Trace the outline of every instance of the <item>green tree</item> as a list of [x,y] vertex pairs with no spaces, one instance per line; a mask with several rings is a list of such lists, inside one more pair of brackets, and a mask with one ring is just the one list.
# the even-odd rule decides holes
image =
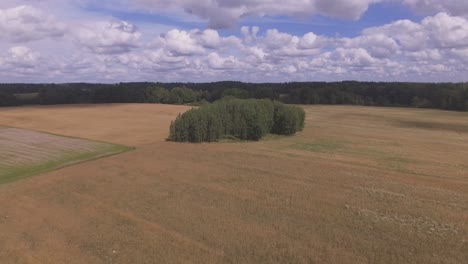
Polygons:
[[226,136],[230,136],[246,140],[259,140],[264,136],[270,133],[286,135],[291,135],[304,128],[305,113],[303,109],[295,106],[291,106],[265,99],[260,100],[256,99],[234,99],[230,98],[221,100],[211,104],[202,106],[197,109],[192,109],[177,117],[170,127],[170,133],[169,140],[181,142],[212,142],[220,139]]
[[163,88],[159,87],[149,87],[147,93],[147,101],[150,103],[168,103],[170,94],[169,91]]
[[169,98],[168,102],[172,104],[185,104],[194,102],[199,101],[201,97],[201,93],[185,87],[176,87],[171,90],[169,94]]
[[242,99],[246,99],[250,96],[248,91],[241,89],[235,88],[231,88],[233,89],[228,89],[224,90],[222,94],[223,94],[222,97],[232,97]]

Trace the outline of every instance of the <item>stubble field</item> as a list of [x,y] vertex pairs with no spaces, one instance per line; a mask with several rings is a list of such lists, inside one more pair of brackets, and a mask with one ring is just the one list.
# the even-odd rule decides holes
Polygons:
[[62,167],[97,158],[115,154],[130,150],[130,148],[118,145],[60,136],[28,130],[4,127],[0,127],[0,184],[11,182]]
[[0,125],[31,129],[137,147],[133,151],[76,165],[0,186],[0,263],[467,263],[468,257],[468,114],[431,110],[337,106],[306,106],[307,120],[305,131],[293,137],[271,137],[256,143],[187,144],[164,142],[170,121],[187,108],[161,105],[112,105],[20,108],[0,109]]

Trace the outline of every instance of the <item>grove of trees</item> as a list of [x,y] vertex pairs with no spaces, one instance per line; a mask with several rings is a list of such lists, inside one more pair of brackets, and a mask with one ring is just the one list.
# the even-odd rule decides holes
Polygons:
[[342,82],[255,83],[229,82],[203,83],[146,83],[93,84],[83,83],[59,84],[0,84],[0,106],[38,104],[116,103],[154,103],[177,104],[197,104],[205,102],[212,102],[228,96],[244,99],[251,98],[259,99],[266,98],[292,104],[335,104],[431,108],[462,111],[468,111],[468,83],[409,83],[387,82],[366,82],[346,81]]
[[237,99],[228,97],[210,104],[204,105],[199,108],[190,110],[178,116],[176,120],[171,123],[170,130],[170,134],[168,140],[179,142],[212,142],[227,137],[232,137],[244,140],[252,140],[257,141],[267,134],[292,135],[304,128],[305,117],[305,113],[302,108],[285,104],[267,99]]

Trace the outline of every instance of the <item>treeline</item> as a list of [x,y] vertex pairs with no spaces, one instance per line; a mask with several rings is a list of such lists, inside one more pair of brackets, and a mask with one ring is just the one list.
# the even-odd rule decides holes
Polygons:
[[226,137],[232,137],[244,140],[259,140],[267,134],[292,135],[299,131],[303,130],[305,118],[305,113],[302,108],[288,105],[267,99],[240,99],[226,98],[210,104],[205,105],[199,108],[190,110],[179,116],[171,123],[170,130],[170,134],[168,140],[179,142],[213,142]]
[[170,89],[152,86],[144,87],[137,85],[134,86],[121,84],[117,85],[97,85],[91,84],[88,86],[84,84],[64,85],[57,85],[45,85],[43,86],[31,85],[39,89],[23,89],[22,85],[15,89],[2,89],[2,85],[0,85],[0,106],[35,105],[83,104],[86,103],[154,103],[177,104],[187,104],[201,102],[204,96],[203,92],[198,91],[184,87],[177,87]]
[[245,99],[250,98],[260,99],[266,98],[292,104],[335,104],[381,106],[433,108],[462,111],[468,111],[468,83],[395,83],[346,81],[342,82],[261,83],[221,82],[211,83],[143,83],[97,84],[78,83],[68,84],[0,84],[0,106],[22,105],[29,104],[67,104],[90,103],[154,103],[183,104],[213,102],[227,96]]

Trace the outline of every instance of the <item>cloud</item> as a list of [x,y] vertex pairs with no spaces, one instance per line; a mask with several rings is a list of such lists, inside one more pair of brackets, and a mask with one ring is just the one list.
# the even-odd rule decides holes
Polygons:
[[[9,7],[1,10],[0,29],[0,81],[31,81],[58,82],[82,81],[105,82],[132,81],[214,81],[227,79],[258,82],[291,81],[326,81],[352,79],[364,80],[435,81],[465,81],[468,74],[468,18],[441,11],[418,21],[402,20],[365,29],[354,37],[337,37],[320,35],[316,32],[297,34],[276,29],[244,26],[234,35],[227,36],[225,31],[210,29],[183,29],[171,27],[160,34],[162,30],[149,23],[125,22],[113,17],[90,15],[78,20],[66,17],[65,12],[58,18],[54,11],[38,8],[39,3],[34,6]],[[132,1],[146,7],[148,12],[155,7],[183,10],[208,19],[217,12],[233,23],[246,16],[280,15],[303,16],[318,14],[339,15],[352,19],[362,13],[373,1],[332,1],[342,6],[328,6],[330,1],[320,0],[292,1],[290,5],[281,5],[276,1],[259,0],[247,1],[223,1],[219,0],[181,1]],[[85,5],[87,0],[78,0],[78,4]],[[41,0],[45,7],[45,2],[58,0]],[[113,2],[105,0],[103,5]],[[349,9],[349,14],[345,14],[345,9]]]
[[174,29],[162,34],[156,39],[152,45],[153,48],[160,48],[172,56],[188,56],[205,54],[209,48],[210,50],[217,49],[227,49],[235,47],[239,48],[242,44],[240,39],[234,36],[225,37],[221,37],[217,31],[211,29],[207,29],[202,31],[196,29],[189,31],[180,30]]
[[422,14],[432,14],[440,12],[446,12],[452,15],[461,16],[468,16],[468,1],[464,0],[403,0],[403,3],[412,8],[416,12]]
[[442,12],[435,15],[424,18],[421,23],[417,23],[406,20],[401,20],[382,26],[370,28],[363,31],[363,34],[368,37],[378,35],[383,35],[393,39],[405,50],[412,51],[418,51],[430,48],[444,49],[451,48],[461,48],[468,47],[468,20],[462,17],[452,16]]
[[463,48],[468,47],[468,20],[464,18],[451,16],[446,13],[440,13],[432,17],[428,17],[423,20],[421,24],[428,36],[428,38],[432,45],[437,48]]
[[329,59],[342,66],[357,67],[362,67],[375,66],[375,64],[379,63],[378,59],[371,56],[368,51],[363,48],[348,48],[348,49],[339,47],[335,51],[330,53]]
[[130,2],[134,6],[143,10],[149,10],[156,11],[168,9],[178,11],[182,10],[185,12],[208,20],[208,27],[216,29],[230,27],[242,18],[247,17],[281,16],[302,17],[308,17],[316,15],[320,15],[355,20],[368,10],[368,6],[381,0],[291,0],[286,3],[281,1],[273,0],[175,0],[171,1],[161,0],[136,0]]
[[186,76],[178,76],[184,80],[196,80],[200,78],[204,80],[222,80],[233,76],[237,79],[253,81],[322,80],[352,79],[369,80],[414,80],[420,78],[424,81],[444,78],[450,70],[464,71],[460,65],[467,65],[466,40],[465,28],[468,23],[464,18],[449,15],[444,12],[424,19],[420,23],[403,20],[364,30],[361,35],[353,38],[332,38],[319,35],[313,32],[309,32],[303,35],[296,35],[273,29],[262,31],[257,27],[241,27],[242,38],[220,36],[217,31],[210,29],[202,31],[196,29],[191,31],[173,30],[159,37],[156,45],[152,45],[147,52],[153,53],[152,60],[146,65],[162,69],[176,69],[179,73],[184,72]]
[[32,51],[30,48],[23,46],[14,46],[8,50],[7,55],[4,57],[3,62],[4,65],[8,65],[17,67],[22,68],[34,68],[38,63],[40,58],[40,54],[37,52]]
[[6,51],[0,54],[0,80],[4,80],[22,82],[38,82],[42,77],[44,81],[55,78],[57,75],[59,67],[55,59],[49,59],[45,57],[39,52],[25,46],[13,46]]
[[101,54],[114,54],[130,52],[134,48],[138,47],[138,40],[140,39],[141,35],[136,26],[124,21],[98,21],[100,22],[95,22],[83,24],[77,27],[77,31],[75,34],[76,39],[80,45],[84,47],[91,52]]
[[423,30],[421,25],[417,23],[407,20],[400,20],[387,25],[369,28],[363,31],[363,35],[367,36],[378,35],[383,35],[391,38],[395,40],[403,49],[417,51],[425,48],[427,43],[427,34]]
[[244,26],[242,27],[241,28],[241,32],[244,38],[244,42],[247,43],[252,43],[253,40],[257,38],[257,35],[259,31],[259,27],[255,26],[252,27]]
[[361,36],[355,38],[347,39],[343,39],[343,46],[349,48],[362,48],[369,52],[370,55],[377,58],[387,58],[396,55],[400,48],[397,43],[394,39],[384,34],[373,34]]
[[320,49],[324,47],[328,41],[326,37],[318,36],[312,32],[307,33],[301,37],[278,31],[277,29],[270,29],[266,31],[265,36],[259,36],[255,33],[255,39],[246,43],[254,43],[264,51],[269,56],[265,57],[272,61],[278,61],[289,57],[314,55],[320,52]]
[[318,37],[318,36],[312,32],[308,32],[310,33],[306,33],[300,40],[298,44],[300,49],[313,49],[318,47],[318,42],[319,44]]
[[64,24],[58,22],[51,16],[46,14],[40,10],[33,7],[24,5],[16,7],[4,9],[0,9],[0,40],[4,40],[16,43],[21,43],[48,38],[61,38],[65,33],[65,28]]
[[160,47],[164,49],[169,53],[175,55],[189,55],[202,54],[204,51],[204,49],[193,36],[198,31],[194,31],[190,32],[174,29],[162,35],[156,40],[155,45],[156,47]]
[[214,52],[213,52],[209,54],[207,58],[209,65],[212,69],[241,69],[242,65],[239,60],[235,57],[234,56],[222,57],[218,54]]

